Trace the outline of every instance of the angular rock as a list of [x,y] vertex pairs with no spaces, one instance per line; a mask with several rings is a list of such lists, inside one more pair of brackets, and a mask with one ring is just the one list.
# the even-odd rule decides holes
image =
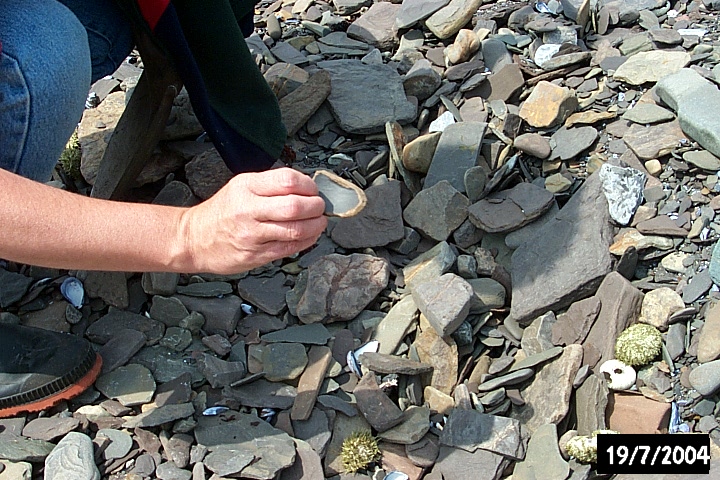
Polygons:
[[203,200],[210,198],[234,176],[215,149],[211,149],[197,156],[185,165],[185,171],[189,185],[195,195]]
[[403,413],[387,395],[379,388],[375,373],[369,372],[363,376],[355,388],[353,392],[356,398],[358,408],[370,425],[379,432],[383,432],[399,424],[403,418]]
[[52,417],[48,418],[37,418],[31,421],[23,428],[22,435],[29,438],[38,440],[51,441],[64,436],[77,428],[79,424],[79,420],[75,418],[65,418]]
[[450,0],[403,0],[401,7],[397,14],[395,21],[395,27],[399,30],[403,30],[411,27],[418,22],[427,18],[440,9],[448,4]]
[[525,455],[525,447],[521,434],[520,422],[510,418],[486,414],[473,410],[465,410],[456,408],[449,415],[444,428],[440,436],[441,445],[457,447],[469,452],[473,452],[480,449],[503,455],[515,459],[522,459]]
[[472,205],[468,209],[469,217],[472,223],[484,231],[492,233],[506,233],[524,226],[543,214],[554,204],[554,195],[548,191],[531,183],[521,183],[510,189],[498,192],[490,195],[486,198]]
[[487,124],[478,122],[461,122],[449,126],[443,131],[437,146],[424,183],[424,189],[428,189],[443,180],[447,180],[452,186],[461,193],[465,193],[464,177],[466,171],[476,165],[483,137]]
[[312,346],[308,353],[308,363],[301,376],[299,381],[297,393],[291,412],[291,420],[307,420],[311,414],[328,367],[332,358],[332,353],[329,348],[322,346]]
[[455,332],[460,325],[466,318],[469,312],[472,297],[474,293],[472,288],[467,281],[452,273],[447,273],[435,279],[416,285],[411,289],[413,297],[418,308],[441,337],[445,337]]
[[183,295],[177,295],[177,297],[185,306],[190,312],[199,312],[206,320],[202,330],[209,334],[224,333],[229,336],[234,332],[239,319],[242,314],[242,301],[237,295],[227,295],[221,298],[202,298]]
[[463,478],[469,472],[482,472],[485,479],[492,480],[499,480],[509,464],[511,460],[502,455],[496,454],[486,450],[478,449],[471,453],[459,448],[454,448],[446,446],[441,446],[439,452],[436,462],[432,470],[431,475],[436,474],[443,476],[433,478]]
[[298,305],[298,316],[303,323],[346,321],[354,318],[387,286],[389,275],[388,265],[384,260],[364,254],[354,254],[347,256],[332,254],[321,258],[310,266],[307,287]]
[[378,437],[393,443],[406,445],[413,444],[421,440],[428,431],[430,426],[430,409],[426,406],[411,406],[403,412],[403,418],[400,424],[383,432],[379,433]]
[[18,301],[24,296],[27,290],[34,279],[18,273],[10,272],[4,269],[0,268],[0,308],[5,308]]
[[608,420],[608,428],[617,431],[622,434],[656,434],[664,431],[668,424],[671,405],[667,403],[663,403],[649,399],[641,395],[616,392],[613,392],[609,399],[607,410]]
[[417,335],[414,343],[420,362],[434,366],[430,385],[443,393],[450,395],[457,381],[458,369],[457,346],[452,337],[440,337],[434,328],[427,328]]
[[397,35],[395,28],[395,20],[400,9],[400,5],[393,4],[388,2],[379,2],[371,5],[369,9],[350,25],[347,30],[347,35],[351,37],[376,47],[381,50],[389,50],[396,46],[398,42]]
[[[387,121],[406,123],[414,119],[416,114],[416,107],[408,101],[403,88],[401,77],[389,65],[367,65],[358,60],[333,60],[320,62],[317,65],[330,73],[331,79],[332,91],[328,98],[333,114],[341,128],[347,132],[361,134],[378,132],[383,130]],[[376,92],[371,96],[365,95],[369,91]],[[381,90],[376,89],[376,85],[384,85]]]
[[592,146],[598,137],[598,133],[596,129],[590,126],[579,127],[575,128],[567,128],[563,126],[554,133],[549,142],[553,148],[551,156],[552,159],[568,160],[573,159]]
[[244,378],[247,372],[246,364],[242,362],[228,362],[206,353],[201,356],[198,360],[198,367],[200,371],[205,377],[213,388],[221,388],[229,385]]
[[[321,71],[311,76],[306,82],[279,100],[279,104],[282,116],[282,120],[290,136],[294,135],[310,118],[327,98],[331,91],[331,86],[330,77],[327,72]],[[305,57],[288,45],[289,48],[298,53],[299,57],[306,61]]]
[[307,365],[308,359],[305,346],[299,343],[275,343],[264,347],[262,357],[263,371],[267,380],[276,382],[281,381],[292,380],[298,377],[303,371]]
[[438,277],[449,271],[452,266],[455,262],[456,256],[448,243],[443,241],[439,243],[431,249],[417,257],[403,269],[405,284],[411,289],[415,286]]
[[285,285],[286,276],[282,273],[268,277],[255,276],[251,275],[237,282],[238,294],[245,300],[255,305],[261,310],[271,315],[278,315],[286,307],[285,298],[286,293],[290,290],[290,287]]
[[[683,68],[676,73],[665,77],[658,82],[657,93],[661,100],[671,107],[678,115],[678,119],[683,131],[715,156],[720,156],[720,137],[717,132],[720,127],[718,118],[713,113],[720,102],[720,93],[716,86],[691,69]],[[702,98],[703,102],[697,102],[696,98]]]
[[521,344],[523,350],[529,357],[547,350],[553,348],[552,337],[552,329],[557,319],[552,311],[540,316],[524,329]]
[[365,192],[367,199],[367,206],[354,217],[340,219],[332,230],[331,237],[337,244],[345,248],[362,248],[383,246],[404,237],[404,229],[402,219],[402,210],[400,206],[400,195],[401,187],[400,182],[392,181],[384,184],[371,186]]
[[714,305],[708,309],[705,315],[705,323],[699,335],[699,341],[697,351],[697,358],[699,363],[706,363],[717,359],[720,355],[720,307]]
[[394,354],[396,350],[401,343],[405,336],[415,329],[417,322],[417,318],[418,310],[412,295],[407,295],[395,304],[377,326],[374,332],[374,339],[380,343],[378,353],[388,355]]
[[403,85],[408,96],[413,96],[422,101],[431,96],[437,89],[440,85],[442,81],[441,75],[433,69],[431,64],[428,60],[422,59],[417,61],[407,73],[403,80]]
[[442,180],[434,185],[419,192],[405,209],[403,216],[406,222],[412,227],[420,231],[429,237],[437,241],[447,240],[451,233],[460,226],[467,217],[468,199],[458,191],[446,180]]
[[558,86],[546,81],[540,81],[536,86],[521,108],[519,113],[520,117],[530,125],[537,128],[549,128],[563,123],[568,116],[577,109],[578,101],[574,94],[567,88]]
[[645,183],[645,175],[641,172],[632,168],[622,168],[613,166],[609,164],[604,164],[600,169],[600,178],[602,182],[603,191],[608,202],[610,215],[615,221],[621,225],[626,225],[629,223],[643,199],[643,191]]
[[111,307],[107,314],[102,317],[89,326],[86,333],[89,339],[96,343],[105,344],[120,333],[126,329],[135,330],[143,333],[147,339],[147,345],[151,345],[157,343],[163,336],[165,327],[161,322],[130,312],[117,310]]
[[593,293],[605,275],[611,271],[612,260],[608,251],[612,238],[607,202],[601,190],[601,183],[598,175],[591,175],[556,216],[550,219],[538,233],[536,241],[523,244],[513,253],[511,270],[513,290],[512,295],[511,316],[519,322],[524,322],[547,311],[566,307],[576,300]]
[[359,359],[363,367],[376,373],[389,374],[419,375],[424,373],[428,373],[434,370],[432,366],[406,358],[377,352],[366,352],[361,354]]
[[198,425],[194,431],[196,442],[205,446],[212,452],[229,448],[247,452],[253,455],[257,460],[242,470],[242,476],[247,478],[266,479],[271,479],[281,470],[290,466],[295,458],[295,449],[293,439],[284,432],[273,427],[253,414],[234,413],[231,420],[221,417],[212,417],[204,416],[198,419]]
[[606,409],[608,402],[609,391],[605,380],[597,375],[590,375],[576,391],[576,395],[575,410],[577,418],[577,430],[579,435],[588,435],[597,430],[606,429]]
[[451,37],[467,24],[480,6],[483,0],[451,0],[448,4],[434,13],[427,19],[425,23],[428,29],[437,37],[442,40]]
[[663,50],[653,50],[655,51],[641,52],[633,55],[616,70],[613,76],[615,80],[624,82],[634,85],[640,85],[646,83],[654,83],[667,76],[677,72],[684,67],[690,62],[691,57],[688,53],[675,51]]
[[100,472],[95,464],[93,448],[93,444],[91,440],[87,435],[77,432],[70,432],[61,440],[45,460],[45,478],[50,478],[60,480],[100,480]]
[[258,379],[253,382],[233,387],[227,387],[223,389],[223,397],[237,401],[243,405],[251,407],[285,409],[290,408],[293,404],[297,395],[297,388],[281,383],[272,382],[262,379]]
[[676,148],[680,142],[687,140],[677,120],[661,124],[648,126],[644,126],[633,124],[623,136],[623,140],[639,159],[644,160],[648,160],[661,157],[668,154]]
[[673,290],[667,287],[662,287],[653,290],[645,294],[642,303],[640,315],[637,322],[649,324],[662,331],[667,331],[670,316],[674,313],[685,308],[685,303],[680,295]]
[[531,437],[527,447],[527,453],[524,459],[516,464],[513,473],[513,480],[533,480],[539,478],[567,478],[570,473],[570,467],[561,454],[558,444],[557,426],[551,423],[540,426]]
[[552,325],[552,338],[553,344],[563,346],[575,343],[582,344],[599,314],[601,308],[601,304],[600,300],[596,295],[576,302],[571,305],[565,313],[559,315],[556,322]]
[[116,399],[125,406],[130,406],[141,405],[150,401],[155,393],[156,386],[155,381],[150,371],[144,366],[137,364],[130,364],[124,367],[120,367],[109,373],[98,378],[96,382],[96,388],[102,392],[106,397]]
[[521,70],[518,64],[512,63],[503,65],[488,77],[487,81],[483,82],[476,88],[467,93],[479,96],[488,101],[500,100],[505,101],[510,101],[521,88],[526,84]]
[[295,90],[303,84],[307,82],[309,75],[305,70],[295,65],[280,62],[273,65],[264,73],[264,77],[271,89],[278,99],[280,99]]
[[[29,462],[38,463],[43,462],[56,446],[52,443],[41,440],[33,440],[14,435],[0,435],[0,458],[14,462]],[[78,432],[70,432],[80,434]]]
[[565,347],[563,354],[556,359],[546,364],[539,370],[531,384],[521,392],[526,404],[517,410],[513,409],[511,416],[521,422],[532,434],[541,426],[548,423],[558,424],[568,414],[570,397],[573,389],[573,380],[581,364],[583,356],[583,350],[581,346],[576,344]]
[[591,368],[601,364],[608,360],[615,358],[615,345],[618,335],[637,320],[642,306],[643,294],[628,281],[617,272],[612,272],[606,276],[597,291],[596,296],[600,299],[601,307],[598,317],[583,343],[584,353],[583,363],[590,366]]

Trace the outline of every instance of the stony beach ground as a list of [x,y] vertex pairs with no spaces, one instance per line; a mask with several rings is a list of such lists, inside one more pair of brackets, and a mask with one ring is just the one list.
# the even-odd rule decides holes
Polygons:
[[[331,170],[364,190],[368,205],[352,218],[334,218],[314,249],[237,276],[57,271],[4,262],[0,271],[0,320],[85,335],[104,358],[103,374],[86,394],[46,412],[0,422],[0,479],[58,478],[131,480],[312,479],[582,479],[598,477],[585,444],[598,429],[630,433],[709,432],[713,457],[720,442],[718,391],[720,384],[720,248],[717,253],[720,155],[720,62],[716,1],[621,0],[526,2],[467,0],[405,0],[400,2],[282,0],[257,5],[255,34],[246,41],[279,100],[289,135],[286,163],[302,171]],[[193,116],[185,93],[176,99],[163,143],[141,174],[131,200],[190,206],[213,195],[231,176]],[[95,84],[78,133],[83,158],[76,187],[87,194],[103,150],[143,66],[134,55],[113,75]],[[360,430],[372,433],[380,454],[345,453],[343,442]],[[77,309],[61,295],[60,286],[69,276],[83,281],[85,297]]]

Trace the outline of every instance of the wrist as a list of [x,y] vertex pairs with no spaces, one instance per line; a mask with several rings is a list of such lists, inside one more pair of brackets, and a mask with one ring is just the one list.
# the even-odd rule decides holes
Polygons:
[[172,231],[168,237],[171,239],[167,249],[167,255],[166,264],[169,272],[184,273],[195,273],[200,271],[196,258],[197,258],[193,231],[192,208],[185,208],[183,209],[178,209],[177,215],[174,219],[171,224]]

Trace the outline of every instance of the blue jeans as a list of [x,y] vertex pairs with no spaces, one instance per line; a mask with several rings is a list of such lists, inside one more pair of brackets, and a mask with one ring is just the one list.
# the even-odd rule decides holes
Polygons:
[[38,181],[47,181],[67,141],[79,122],[91,83],[114,72],[131,50],[133,43],[130,25],[112,0],[0,0],[0,42],[3,46],[0,55],[0,167]]

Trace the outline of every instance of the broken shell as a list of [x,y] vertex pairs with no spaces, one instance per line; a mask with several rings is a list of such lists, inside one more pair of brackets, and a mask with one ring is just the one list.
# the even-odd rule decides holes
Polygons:
[[230,410],[229,407],[223,406],[213,406],[215,407],[210,407],[205,409],[202,413],[203,416],[216,416]]
[[255,310],[252,305],[251,305],[243,303],[241,305],[241,309],[243,312],[243,313],[247,315],[251,315],[255,313]]
[[84,298],[84,289],[81,281],[74,277],[69,277],[64,280],[60,287],[61,294],[73,306],[78,309],[82,307]]
[[607,374],[608,382],[608,388],[614,390],[628,390],[635,384],[637,376],[635,370],[631,367],[618,360],[614,359],[604,362],[600,367],[599,372]]
[[409,480],[409,476],[406,474],[402,472],[398,471],[392,471],[387,474],[384,478],[384,480]]
[[362,377],[361,364],[359,360],[359,356],[364,353],[369,352],[377,352],[379,348],[379,341],[372,341],[367,343],[359,348],[353,351],[349,351],[347,355],[347,362],[348,366],[353,373],[358,377]]

